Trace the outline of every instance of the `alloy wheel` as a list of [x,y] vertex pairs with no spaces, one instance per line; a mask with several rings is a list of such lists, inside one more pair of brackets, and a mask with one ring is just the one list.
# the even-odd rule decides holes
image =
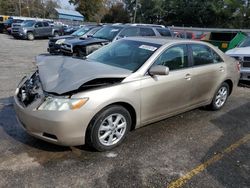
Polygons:
[[105,118],[102,122],[100,127],[98,131],[98,138],[101,144],[102,144],[106,146],[110,146],[114,145],[120,141],[123,137],[125,134],[127,126],[127,123],[125,118],[122,114],[118,114],[112,114]]

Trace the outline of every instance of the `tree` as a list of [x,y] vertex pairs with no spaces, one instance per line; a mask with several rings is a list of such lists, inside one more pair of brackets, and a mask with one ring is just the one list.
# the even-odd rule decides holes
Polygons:
[[59,7],[59,6],[56,0],[10,0],[0,0],[0,14],[9,15],[13,15],[17,16],[20,15],[20,10],[21,12],[21,16],[37,17],[41,17],[41,18],[45,17],[48,18],[50,17],[50,13],[55,9],[53,8]]
[[113,5],[112,5],[107,14],[106,13],[102,19],[102,22],[105,23],[125,23],[129,22],[129,15],[127,10],[125,10],[124,6],[125,5],[121,3],[117,3]]
[[[100,17],[99,14],[105,14],[103,13],[105,12],[104,9],[105,9],[104,2],[103,0],[69,0],[69,3],[74,4],[76,6],[76,10],[83,14],[85,16],[86,20],[91,21],[100,21]],[[101,15],[102,18],[103,15]]]

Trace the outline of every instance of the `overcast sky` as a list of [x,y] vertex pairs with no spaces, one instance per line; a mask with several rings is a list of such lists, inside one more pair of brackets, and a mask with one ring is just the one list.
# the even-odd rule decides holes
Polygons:
[[69,4],[68,1],[69,0],[59,0],[62,8],[69,9],[74,9],[74,6]]

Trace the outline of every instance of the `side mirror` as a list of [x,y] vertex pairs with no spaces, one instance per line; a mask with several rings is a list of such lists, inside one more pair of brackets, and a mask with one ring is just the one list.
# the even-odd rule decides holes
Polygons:
[[156,66],[152,66],[149,70],[148,72],[150,73],[148,74],[152,76],[157,75],[168,75],[169,73],[169,68],[165,66],[161,65],[154,65]]
[[38,28],[38,25],[35,25],[35,28]]

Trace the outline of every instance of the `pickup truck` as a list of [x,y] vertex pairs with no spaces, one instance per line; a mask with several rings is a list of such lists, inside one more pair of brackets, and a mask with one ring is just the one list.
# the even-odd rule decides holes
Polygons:
[[21,23],[16,23],[12,24],[12,29],[11,33],[14,38],[19,38],[24,39],[33,40],[36,38],[48,37],[55,36],[59,36],[60,32],[60,28],[56,28],[56,27],[50,25],[48,22],[42,21],[27,20]]
[[101,26],[95,25],[86,25],[80,28],[80,29],[69,35],[65,35],[56,37],[53,37],[49,39],[47,51],[52,54],[60,54],[61,52],[61,44],[66,40],[73,39],[77,38],[77,39],[81,37],[82,38],[86,38],[91,36],[99,30],[101,29]]
[[250,37],[247,37],[246,39],[235,48],[227,51],[226,54],[234,58],[239,61],[241,65],[240,72],[241,73],[240,80],[245,81],[250,81]]

